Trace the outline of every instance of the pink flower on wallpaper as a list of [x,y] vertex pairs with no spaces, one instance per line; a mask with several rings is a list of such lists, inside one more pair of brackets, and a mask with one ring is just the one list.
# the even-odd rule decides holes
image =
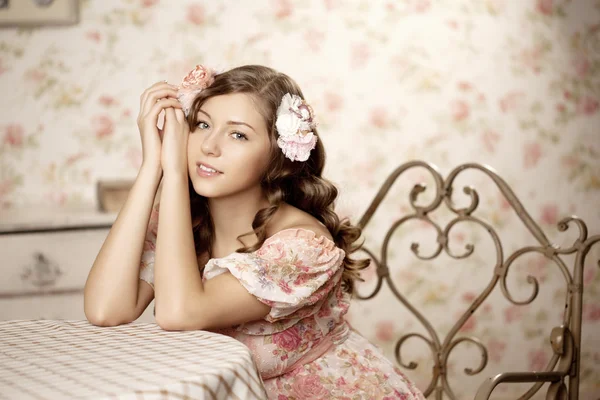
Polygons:
[[321,50],[321,46],[325,40],[325,36],[324,32],[313,29],[308,29],[304,34],[304,39],[309,47],[313,52],[317,52]]
[[274,0],[275,17],[279,19],[283,19],[289,17],[293,12],[293,5],[291,1],[289,0]]
[[394,322],[387,320],[383,321],[377,321],[375,328],[375,332],[376,336],[379,341],[386,342],[390,341],[394,339]]
[[323,0],[323,2],[325,6],[325,8],[329,11],[337,7],[338,5],[339,0]]
[[596,269],[594,268],[587,268],[584,273],[584,277],[583,279],[584,285],[590,284],[594,279],[596,274]]
[[386,109],[382,107],[376,107],[371,110],[369,116],[370,123],[376,127],[382,129],[389,127],[390,123],[390,119],[388,113]]
[[500,108],[502,112],[507,113],[505,112],[516,110],[521,105],[523,100],[525,97],[525,93],[522,91],[512,91],[507,93],[500,99],[498,103]]
[[98,100],[99,104],[109,107],[108,106],[114,105],[118,103],[118,101],[115,97],[107,95],[101,95]]
[[23,127],[19,124],[10,124],[4,128],[4,136],[3,143],[12,147],[20,147],[23,145],[24,137],[24,131]]
[[455,100],[450,103],[452,116],[455,121],[459,121],[464,120],[469,117],[470,113],[470,107],[465,101],[461,100]]
[[415,11],[419,13],[423,13],[425,12],[430,8],[431,4],[430,0],[415,0],[413,6]]
[[565,104],[561,103],[559,103],[556,105],[556,109],[559,113],[563,113],[566,112],[566,108]]
[[80,153],[76,153],[66,158],[65,163],[66,166],[70,166],[83,159],[88,156],[87,155],[87,154],[83,152],[78,152]]
[[512,207],[511,205],[505,197],[500,191],[498,194],[498,200],[500,209],[504,211],[511,209]]
[[581,78],[583,78],[587,76],[589,72],[591,67],[591,63],[589,59],[584,56],[580,55],[578,56],[572,60],[572,65],[577,76]]
[[199,3],[194,3],[187,6],[186,17],[187,21],[195,25],[202,25],[205,21],[205,9],[203,4]]
[[535,167],[538,163],[542,155],[542,150],[540,142],[530,142],[525,144],[523,150],[524,154],[523,163],[524,168],[530,168]]
[[501,362],[506,348],[506,342],[499,340],[495,339],[491,339],[487,345],[488,353],[489,357],[492,362],[497,363]]
[[36,83],[38,83],[45,79],[47,75],[44,71],[36,69],[31,69],[26,71],[24,75],[26,80]]
[[141,6],[147,8],[152,7],[159,3],[159,0],[141,0]]
[[51,202],[57,205],[61,206],[65,205],[68,199],[68,195],[64,191],[58,190],[48,194],[48,196],[47,196]]
[[458,30],[459,26],[458,22],[455,20],[448,20],[446,23],[450,29],[454,30]]
[[569,168],[576,168],[580,166],[581,162],[581,161],[577,155],[570,154],[562,157],[561,158],[561,164],[566,167]]
[[94,30],[86,32],[85,37],[90,40],[95,42],[98,43],[101,41],[101,34],[100,32],[96,30]]
[[474,315],[471,315],[465,322],[461,328],[458,330],[461,332],[472,332],[475,330],[476,326],[476,319]]
[[577,105],[577,110],[579,114],[587,115],[591,115],[595,114],[598,110],[600,105],[597,99],[589,96],[583,96],[579,101]]
[[109,137],[114,133],[114,129],[115,125],[112,119],[107,115],[100,115],[96,116],[92,119],[92,123],[94,130],[96,138],[101,139]]
[[492,153],[492,154],[496,152],[496,146],[498,142],[499,142],[501,137],[497,132],[488,130],[489,131],[484,132],[482,136],[482,140],[484,148],[490,153]]
[[552,15],[553,11],[553,0],[537,0],[536,8],[539,13],[546,15]]
[[350,61],[352,65],[359,67],[363,67],[368,61],[372,52],[368,43],[360,43],[352,46],[351,51]]
[[546,279],[549,271],[548,266],[548,261],[545,256],[540,254],[536,254],[528,259],[527,266],[527,270],[528,274],[534,277],[539,280],[537,281],[544,282]]
[[540,209],[540,215],[539,220],[544,224],[551,225],[555,225],[558,221],[558,206],[554,203],[544,204]]
[[460,91],[470,91],[472,88],[473,90],[473,85],[469,82],[465,81],[459,81],[457,85]]
[[539,350],[531,350],[528,354],[530,371],[540,371],[544,370],[548,363],[549,359],[547,354],[549,350],[537,349]]
[[3,65],[3,61],[1,57],[0,59],[0,75],[1,75],[7,71],[7,70]]
[[511,323],[515,321],[518,321],[522,319],[524,315],[524,313],[521,306],[513,305],[511,305],[504,309],[504,319],[506,323]]
[[293,380],[292,387],[294,394],[296,394],[298,399],[316,399],[325,398],[329,395],[328,390],[321,384],[319,375],[304,375],[302,376],[298,376]]
[[16,187],[15,182],[12,178],[5,178],[4,180],[0,181],[0,200],[1,200],[12,192],[13,192]]
[[332,92],[325,92],[324,96],[325,98],[326,109],[328,112],[332,112],[340,110],[343,106],[344,100],[343,102],[343,98],[340,94]]
[[543,52],[541,46],[537,46],[531,49],[523,49],[520,53],[518,58],[523,65],[524,66],[530,69],[537,74],[541,71],[542,58]]
[[587,322],[595,322],[600,321],[600,305],[596,304],[589,304],[589,303],[583,305],[583,320]]
[[462,294],[461,298],[464,302],[471,303],[477,298],[477,294],[473,292],[466,292]]

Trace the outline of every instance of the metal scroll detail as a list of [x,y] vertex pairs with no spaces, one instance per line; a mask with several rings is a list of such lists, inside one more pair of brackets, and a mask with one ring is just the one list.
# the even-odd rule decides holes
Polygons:
[[[478,348],[481,354],[481,363],[475,368],[465,368],[464,372],[469,375],[477,375],[487,366],[487,348],[476,338],[471,336],[455,337],[460,329],[497,286],[509,301],[517,305],[529,304],[537,297],[539,284],[534,276],[528,276],[527,281],[531,287],[531,293],[526,300],[515,300],[507,285],[507,276],[511,266],[522,255],[530,253],[540,253],[553,262],[560,269],[567,287],[562,324],[551,331],[550,338],[553,355],[543,372],[506,372],[485,380],[477,392],[476,400],[488,399],[495,387],[501,383],[530,382],[534,385],[518,399],[530,399],[546,382],[550,383],[546,399],[566,399],[573,400],[578,398],[582,317],[583,272],[585,258],[593,245],[600,241],[600,235],[588,237],[587,225],[576,216],[566,217],[558,223],[559,231],[564,232],[572,225],[576,225],[580,235],[569,248],[561,248],[551,243],[523,206],[508,184],[489,166],[472,163],[457,166],[445,180],[434,165],[420,161],[411,161],[400,166],[388,177],[360,221],[359,226],[364,229],[398,177],[408,170],[417,167],[424,168],[432,174],[436,187],[435,198],[426,206],[416,205],[417,197],[427,189],[422,183],[415,185],[409,195],[410,204],[414,212],[394,222],[387,232],[382,244],[380,258],[367,248],[362,248],[373,260],[377,273],[377,283],[375,289],[367,296],[355,295],[360,301],[372,298],[381,290],[384,280],[394,295],[421,323],[428,333],[429,337],[416,333],[406,334],[397,341],[395,350],[397,362],[406,369],[415,369],[418,365],[414,362],[405,363],[400,356],[400,349],[408,338],[419,338],[429,346],[434,363],[432,377],[424,393],[426,397],[433,393],[436,399],[440,400],[445,396],[453,400],[457,399],[446,376],[449,355],[458,344],[469,341]],[[388,252],[390,240],[395,231],[406,222],[412,220],[420,220],[432,226],[437,231],[437,249],[430,255],[420,255],[418,243],[412,243],[411,250],[421,260],[432,260],[444,251],[453,259],[465,259],[474,252],[474,245],[467,243],[463,254],[454,254],[449,248],[449,234],[457,223],[465,221],[480,225],[489,233],[496,250],[495,263],[491,281],[454,325],[443,341],[427,319],[398,291],[389,275]],[[472,215],[479,205],[479,195],[473,187],[464,187],[463,192],[471,198],[468,207],[458,208],[452,200],[453,184],[460,172],[470,169],[482,171],[494,182],[539,244],[535,246],[526,246],[505,257],[499,236],[490,224]],[[429,214],[443,203],[456,216],[443,228],[430,218]],[[573,274],[560,256],[575,253]]]

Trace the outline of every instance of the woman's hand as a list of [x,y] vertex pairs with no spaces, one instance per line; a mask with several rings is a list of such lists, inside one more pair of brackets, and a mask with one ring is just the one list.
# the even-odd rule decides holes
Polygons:
[[177,87],[164,82],[160,82],[153,85],[144,91],[140,98],[140,111],[137,120],[137,124],[140,132],[142,144],[143,160],[142,166],[146,165],[150,168],[161,168],[161,149],[162,131],[157,127],[159,114],[166,109],[181,108],[181,105],[177,99]]
[[187,157],[187,150],[188,138],[190,131],[185,115],[181,108],[167,108],[165,111],[165,119],[161,158],[161,165],[164,172],[165,176],[173,175],[184,176],[187,178],[188,174]]

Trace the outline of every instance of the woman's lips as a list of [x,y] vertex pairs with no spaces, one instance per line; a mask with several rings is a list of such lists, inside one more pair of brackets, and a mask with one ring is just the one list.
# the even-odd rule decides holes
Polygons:
[[204,177],[214,177],[222,174],[222,173],[211,166],[207,164],[201,163],[197,163],[197,166],[196,171],[199,176]]

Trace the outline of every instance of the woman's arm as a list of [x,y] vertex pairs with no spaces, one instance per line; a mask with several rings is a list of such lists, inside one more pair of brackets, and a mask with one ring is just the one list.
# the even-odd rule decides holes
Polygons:
[[161,151],[161,132],[157,126],[159,114],[165,109],[181,108],[181,104],[176,100],[177,88],[162,81],[146,89],[140,98],[140,112],[137,120],[142,142],[143,162],[135,182],[92,267],[87,279],[84,291],[84,311],[88,320],[95,325],[117,325],[130,322],[138,318],[152,300],[153,291],[149,284],[139,282],[140,264],[144,241],[155,197],[162,175],[162,169],[160,161]]
[[155,196],[161,176],[161,171],[156,169],[142,167],[125,203],[121,210],[92,266],[84,290],[84,309],[87,319],[95,325],[112,326],[130,322],[138,318],[152,300],[153,296],[153,291],[150,285],[140,282],[139,275],[140,261],[147,229]]

